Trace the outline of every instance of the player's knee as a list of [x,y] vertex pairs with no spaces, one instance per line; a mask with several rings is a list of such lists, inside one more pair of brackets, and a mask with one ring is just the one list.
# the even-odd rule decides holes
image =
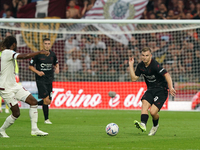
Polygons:
[[20,111],[16,111],[18,112],[13,112],[12,115],[16,118],[18,118],[20,115]]
[[38,104],[37,100],[34,100],[32,103],[32,105],[37,105]]
[[157,111],[151,110],[150,111],[151,116],[156,116],[157,115]]
[[48,105],[52,102],[51,101],[48,95],[47,97],[43,99],[43,104]]
[[29,104],[30,105],[37,105],[38,102],[37,101],[34,97],[30,94],[27,98],[25,102]]
[[29,104],[32,105],[38,105],[38,103],[36,99],[35,98],[31,100]]
[[51,100],[49,99],[47,99],[42,102],[46,105],[49,105],[51,102]]

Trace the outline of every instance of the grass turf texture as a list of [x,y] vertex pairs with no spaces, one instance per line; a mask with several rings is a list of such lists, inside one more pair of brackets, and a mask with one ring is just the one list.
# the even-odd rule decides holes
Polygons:
[[[14,149],[15,150],[62,150],[66,149],[73,150],[105,150],[113,149],[120,150],[131,150],[129,149],[145,150],[200,150],[200,112],[179,112],[163,111],[159,112],[160,116],[160,126],[155,136],[149,137],[148,133],[152,126],[152,120],[150,116],[147,125],[147,132],[143,133],[134,127],[133,122],[134,119],[140,120],[140,111],[122,110],[81,110],[77,109],[73,110],[67,110],[63,109],[59,110],[56,109],[50,110],[50,120],[54,123],[51,125],[44,124],[42,109],[37,110],[39,111],[38,127],[42,130],[49,133],[49,135],[45,137],[32,137],[30,134],[30,128],[29,109],[21,109],[21,115],[17,121],[7,130],[7,134],[11,137],[8,139],[0,138],[0,150]],[[119,124],[119,133],[115,136],[110,136],[106,134],[105,129],[106,125],[112,122]],[[0,124],[1,126],[8,115],[4,113],[0,113]]]

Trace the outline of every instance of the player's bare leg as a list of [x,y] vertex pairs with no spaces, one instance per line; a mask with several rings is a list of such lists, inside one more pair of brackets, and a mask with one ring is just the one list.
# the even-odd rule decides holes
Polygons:
[[48,105],[52,102],[51,101],[49,97],[48,95],[47,97],[43,99],[43,103],[46,105]]

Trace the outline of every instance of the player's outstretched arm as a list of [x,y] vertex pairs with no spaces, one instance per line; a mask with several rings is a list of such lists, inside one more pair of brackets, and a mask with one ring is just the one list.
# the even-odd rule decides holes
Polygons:
[[177,95],[176,94],[176,92],[174,88],[173,89],[173,85],[171,77],[169,73],[166,73],[164,76],[168,84],[170,94],[173,96]]
[[39,76],[41,76],[45,75],[43,71],[39,71],[33,66],[29,65],[29,69],[35,73]]
[[129,60],[129,68],[131,77],[131,81],[136,81],[139,77],[135,75],[134,67],[133,66],[134,62],[134,58],[132,57],[130,57]]
[[23,54],[25,53],[20,53],[17,57],[17,59],[28,59],[40,54],[49,55],[49,51],[42,50],[37,52],[31,53],[27,53]]

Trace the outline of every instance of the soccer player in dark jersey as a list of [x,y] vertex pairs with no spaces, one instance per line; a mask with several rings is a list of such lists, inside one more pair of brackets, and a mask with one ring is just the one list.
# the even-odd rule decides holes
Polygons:
[[136,71],[134,71],[134,66],[133,68],[134,62],[134,57],[129,58],[129,64],[131,79],[132,81],[136,81],[139,77],[141,75],[143,75],[145,82],[147,86],[147,91],[146,91],[141,99],[142,103],[141,116],[141,123],[136,120],[134,122],[135,126],[143,132],[147,131],[146,130],[146,124],[148,120],[149,117],[148,112],[149,107],[150,109],[150,113],[152,117],[153,125],[148,135],[150,136],[155,135],[159,126],[158,122],[159,120],[159,115],[158,113],[162,107],[168,96],[168,89],[172,96],[175,96],[176,91],[173,87],[173,85],[172,80],[170,75],[157,61],[152,58],[151,49],[148,47],[146,47],[142,49],[141,53],[141,57],[142,61],[137,65]]
[[[49,119],[49,109],[48,105],[51,103],[52,93],[52,83],[54,79],[54,71],[57,75],[59,72],[59,66],[57,58],[54,52],[50,50],[51,45],[50,40],[49,38],[45,38],[44,40],[43,38],[43,49],[50,52],[48,56],[42,55],[38,55],[32,58],[32,59],[30,62],[29,69],[35,73],[37,87],[38,89],[38,98],[41,98],[42,100],[38,102],[38,105],[42,105],[45,120],[44,123],[47,124],[52,124],[52,123]],[[35,64],[35,68],[34,66]]]

